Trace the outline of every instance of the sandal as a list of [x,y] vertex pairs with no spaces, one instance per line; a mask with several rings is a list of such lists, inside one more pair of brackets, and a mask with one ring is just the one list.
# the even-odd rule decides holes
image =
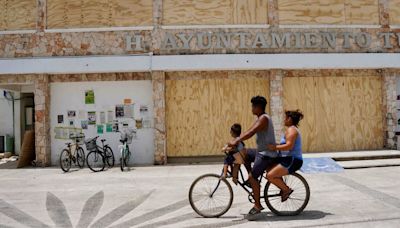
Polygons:
[[261,211],[265,208],[258,209],[254,207],[248,212],[249,217],[250,216],[253,216],[258,214],[262,212]]
[[285,193],[282,192],[282,189],[280,194],[281,196],[281,202],[285,202],[288,198],[289,200],[290,195],[294,192],[293,191],[292,189],[289,189],[289,191]]

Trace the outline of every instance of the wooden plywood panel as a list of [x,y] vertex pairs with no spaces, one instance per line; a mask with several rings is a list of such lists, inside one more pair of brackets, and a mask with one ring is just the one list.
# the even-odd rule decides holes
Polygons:
[[48,9],[47,16],[47,20],[48,28],[74,28],[97,27],[102,27],[135,26],[152,25],[152,1],[144,0],[118,0],[114,1],[110,0],[85,0],[87,1],[75,0],[66,1],[58,0],[49,0],[47,4]]
[[279,0],[278,3],[279,14],[279,18],[280,24],[341,24],[345,23],[344,4],[344,0],[307,0],[303,1],[291,0]]
[[196,25],[203,24],[207,25],[218,24],[267,24],[267,0],[223,0],[219,1],[205,0],[165,0],[163,3],[163,24],[168,25]]
[[[229,133],[230,127],[233,123],[240,123],[244,130],[250,127],[255,119],[251,112],[251,105],[250,101],[251,97],[257,94],[264,95],[268,100],[269,90],[269,83],[268,79],[254,78],[246,79],[212,79],[190,80],[167,80],[166,85],[166,98],[167,152],[168,156],[172,157],[183,156],[198,156],[221,155],[220,149],[231,137]],[[246,146],[255,146],[254,140],[246,142]]]
[[1,4],[0,9],[0,30],[12,30],[31,29],[35,29],[36,25],[36,21],[37,9],[36,0],[2,0],[0,3]]
[[284,110],[293,110],[300,109],[304,115],[304,119],[300,123],[299,129],[300,129],[302,136],[303,150],[309,152],[316,151],[318,146],[317,141],[316,130],[315,101],[315,83],[313,77],[285,77],[283,81],[283,87],[284,91],[283,95],[284,101]]
[[389,12],[390,24],[395,25],[400,25],[400,0],[390,0],[389,3]]
[[111,26],[137,26],[152,25],[152,2],[154,1],[148,0],[118,0],[118,4],[114,4],[114,2],[110,2],[112,6],[112,17]]
[[267,24],[268,22],[268,18],[267,13],[268,9],[266,0],[233,0],[233,24]]
[[349,126],[345,126],[346,118],[350,117],[347,111],[350,107],[348,102],[346,99],[345,77],[315,77],[316,86],[315,107],[316,122],[315,123],[316,127],[317,143],[318,144],[317,151],[338,151],[345,150],[345,136],[344,132]]
[[[382,95],[382,82],[379,76],[346,76],[342,77],[296,77],[284,79],[284,103],[285,109],[301,109],[305,116],[300,126],[303,137],[303,150],[307,152],[360,150],[371,149],[378,149],[383,148]],[[313,90],[311,85],[315,85],[315,89],[314,94],[308,95]]]
[[379,24],[379,13],[378,0],[346,0],[345,5],[345,18],[346,24]]
[[174,25],[183,24],[224,24],[232,21],[232,17],[231,10],[232,5],[231,0],[223,0],[219,1],[207,0],[163,0],[163,24],[170,24]]
[[381,84],[381,80],[379,76],[364,76],[363,78],[357,77],[348,77],[348,94],[351,99],[351,123],[352,121],[351,135],[352,149],[378,149],[383,147],[383,130],[381,102],[382,97]]

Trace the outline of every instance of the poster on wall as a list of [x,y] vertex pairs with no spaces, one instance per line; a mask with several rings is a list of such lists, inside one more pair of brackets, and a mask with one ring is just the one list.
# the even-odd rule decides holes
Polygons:
[[106,117],[105,112],[100,112],[100,122],[101,124],[105,124],[106,122]]
[[113,111],[108,111],[107,114],[107,121],[108,123],[112,123],[114,119],[114,115]]
[[82,120],[81,123],[81,128],[86,130],[87,128],[88,130],[88,120]]
[[106,126],[106,131],[107,133],[112,132],[113,132],[113,127],[112,123],[107,123]]
[[86,118],[85,113],[87,113],[83,110],[79,110],[78,114],[78,118],[81,119],[85,119]]
[[136,118],[135,123],[137,129],[142,129],[143,127],[143,123],[142,119],[137,119]]
[[119,122],[118,121],[114,121],[113,124],[112,129],[113,127],[112,131],[115,132],[119,132]]
[[99,134],[103,134],[104,132],[104,125],[97,125],[97,133]]
[[124,105],[128,105],[132,104],[132,99],[127,98],[125,99],[124,100]]
[[134,118],[134,105],[124,105],[124,112],[125,118]]
[[116,118],[121,118],[125,117],[124,110],[124,106],[122,105],[116,105],[115,110],[115,114]]
[[67,111],[67,114],[68,118],[75,118],[76,116],[76,111]]
[[94,104],[95,102],[95,95],[93,90],[86,90],[85,93],[85,104]]
[[96,112],[94,111],[90,111],[92,112],[88,112],[88,124],[91,125],[95,125],[96,123]]
[[62,124],[64,122],[63,118],[64,120],[63,115],[59,115],[57,116],[58,122],[58,124]]
[[54,129],[55,135],[55,139],[62,139],[66,140],[70,139],[71,136],[77,135],[82,133],[82,129],[78,128],[68,127],[57,127],[55,128]]

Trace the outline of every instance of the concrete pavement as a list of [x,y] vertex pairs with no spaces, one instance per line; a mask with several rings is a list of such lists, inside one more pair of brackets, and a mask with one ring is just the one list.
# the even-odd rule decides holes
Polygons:
[[195,214],[188,203],[188,191],[192,182],[196,177],[206,173],[220,173],[222,165],[198,165],[135,167],[131,171],[122,173],[117,167],[100,173],[92,173],[88,168],[64,174],[59,168],[15,169],[0,169],[0,227],[193,227],[338,227],[400,227],[400,184],[399,177],[400,167],[391,167],[347,170],[336,174],[304,174],[311,188],[311,200],[303,213],[293,217],[277,217],[266,209],[257,221],[247,221],[244,216],[252,206],[247,200],[247,196],[243,190],[234,186],[234,205],[222,218],[208,219],[202,218]]

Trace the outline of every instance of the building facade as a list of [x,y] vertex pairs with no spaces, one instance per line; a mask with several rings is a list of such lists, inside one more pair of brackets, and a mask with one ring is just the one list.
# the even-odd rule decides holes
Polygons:
[[[229,126],[237,121],[247,129],[254,119],[250,111],[250,98],[255,95],[262,95],[268,98],[268,112],[274,121],[276,137],[282,136],[284,109],[301,109],[305,116],[301,124],[304,152],[345,151],[396,148],[398,127],[400,90],[400,0],[367,0],[363,1],[335,0],[314,1],[274,0],[225,0],[219,1],[197,0],[96,0],[74,1],[48,0],[2,0],[0,15],[0,88],[4,89],[29,87],[34,95],[36,158],[43,166],[55,165],[66,139],[60,136],[64,128],[80,129],[88,138],[99,134],[107,139],[116,152],[119,134],[111,129],[111,121],[119,119],[117,107],[132,105],[130,118],[136,120],[149,117],[147,127],[141,126],[133,143],[138,164],[162,164],[182,158],[193,159],[220,155],[219,149],[229,138]],[[94,93],[94,102],[87,102],[87,93]],[[93,124],[88,116],[96,116]]]

